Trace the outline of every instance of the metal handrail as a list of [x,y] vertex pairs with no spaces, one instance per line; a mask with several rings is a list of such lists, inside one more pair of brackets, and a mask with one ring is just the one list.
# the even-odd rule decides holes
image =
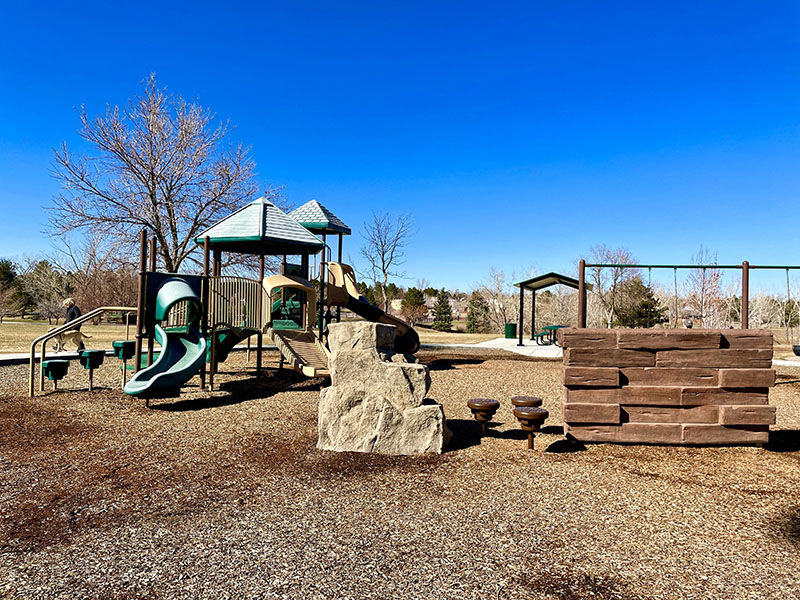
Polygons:
[[[44,362],[46,354],[46,341],[75,328],[75,326],[90,320],[106,312],[120,312],[129,314],[137,312],[137,308],[127,307],[99,307],[59,327],[57,327],[38,337],[32,342],[30,350],[29,379],[29,396],[34,398],[35,392],[35,349],[37,344],[42,342],[40,365]],[[40,367],[40,391],[44,390],[44,371]]]

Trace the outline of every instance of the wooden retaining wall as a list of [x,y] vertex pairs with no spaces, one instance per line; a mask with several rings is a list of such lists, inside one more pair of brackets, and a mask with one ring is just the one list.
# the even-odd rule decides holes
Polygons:
[[759,444],[768,442],[769,425],[775,423],[775,407],[769,405],[769,388],[775,384],[775,372],[772,368],[773,338],[770,330],[586,329],[567,328],[559,331],[559,341],[564,349],[562,379],[565,390],[563,413],[565,433],[583,442],[602,442],[711,445],[718,444]]

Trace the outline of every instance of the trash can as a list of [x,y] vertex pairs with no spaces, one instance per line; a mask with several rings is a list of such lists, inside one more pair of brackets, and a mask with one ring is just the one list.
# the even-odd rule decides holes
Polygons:
[[505,339],[513,339],[517,337],[517,323],[505,323]]

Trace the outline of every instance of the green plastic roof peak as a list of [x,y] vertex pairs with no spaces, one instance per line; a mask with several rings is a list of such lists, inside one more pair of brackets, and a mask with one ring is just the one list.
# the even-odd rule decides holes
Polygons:
[[248,253],[257,253],[262,250],[265,254],[315,253],[323,248],[322,241],[267,199],[260,197],[224,218],[201,233],[195,239],[196,244],[201,244],[207,236],[212,246],[217,245],[228,251]]
[[327,208],[316,200],[313,199],[288,214],[301,225],[307,229],[315,232],[334,233],[340,233],[343,235],[349,235],[352,233],[349,227]]
[[[577,289],[579,284],[578,280],[574,278],[554,272],[541,275],[513,284],[516,287],[521,287],[530,290],[536,290],[559,284]],[[592,290],[592,285],[585,282],[586,290]]]

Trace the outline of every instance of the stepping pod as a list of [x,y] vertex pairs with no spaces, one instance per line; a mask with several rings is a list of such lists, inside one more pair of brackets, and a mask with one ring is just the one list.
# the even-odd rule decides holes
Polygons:
[[527,433],[528,437],[527,449],[533,450],[534,446],[534,433],[539,431],[541,426],[548,417],[550,412],[542,408],[530,406],[519,406],[513,409],[514,416],[519,420],[523,431]]
[[44,374],[49,380],[53,381],[53,389],[57,390],[58,381],[59,381],[65,377],[68,371],[69,361],[65,360],[50,360],[42,363],[42,369]]
[[104,363],[105,350],[84,350],[80,352],[79,361],[82,366],[89,371],[89,390],[92,391],[93,387],[93,371]]
[[133,358],[135,354],[135,340],[119,340],[112,343],[115,357],[123,361],[122,372],[122,387],[125,387],[127,376],[127,361]]
[[499,401],[485,398],[476,398],[468,401],[467,404],[471,410],[476,420],[481,424],[482,436],[486,436],[486,424],[490,422],[500,405]]
[[514,407],[541,407],[543,402],[541,398],[536,397],[532,396],[515,396],[511,398],[511,402]]

